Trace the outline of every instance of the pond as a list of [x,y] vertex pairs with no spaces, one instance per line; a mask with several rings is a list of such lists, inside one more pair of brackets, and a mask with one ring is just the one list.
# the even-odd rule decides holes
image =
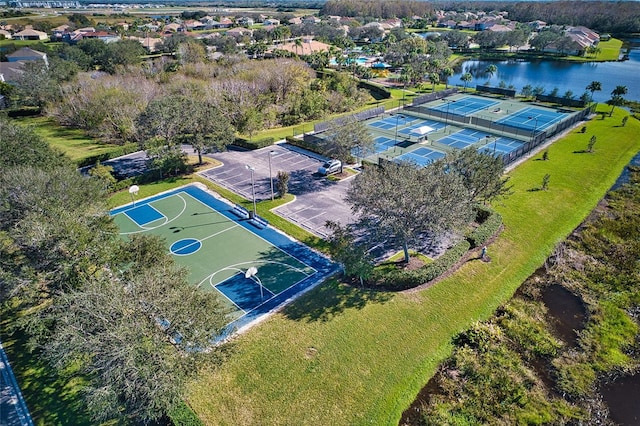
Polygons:
[[[464,62],[461,67],[449,80],[450,84],[461,86],[465,84],[459,79],[464,72],[469,72],[474,76],[469,86],[481,85],[488,81],[491,86],[498,86],[502,80],[507,86],[514,86],[519,93],[525,85],[545,88],[545,94],[549,94],[554,88],[558,88],[558,93],[561,97],[568,91],[572,91],[574,96],[578,99],[586,90],[586,86],[593,81],[600,81],[603,90],[594,93],[594,100],[600,102],[610,99],[611,91],[618,85],[626,86],[628,90],[625,99],[640,101],[640,80],[637,75],[640,65],[640,39],[629,39],[629,59],[625,61],[609,62],[595,62],[577,63],[564,61],[542,60],[528,61],[524,60],[490,61],[469,60]],[[489,64],[495,64],[498,69],[496,74],[489,79],[489,75],[484,72]]]

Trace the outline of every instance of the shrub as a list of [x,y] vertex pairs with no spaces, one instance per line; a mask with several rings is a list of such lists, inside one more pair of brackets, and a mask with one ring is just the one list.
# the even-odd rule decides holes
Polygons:
[[432,262],[416,270],[389,269],[385,268],[376,268],[373,275],[373,281],[378,283],[381,286],[393,290],[402,290],[415,287],[433,280],[441,275],[449,269],[470,249],[470,243],[466,240],[462,240],[450,248],[443,254]]
[[[497,212],[488,210],[490,211],[490,215],[483,220],[478,226],[466,236],[471,248],[478,247],[482,245],[497,232],[502,224],[502,216]],[[480,216],[480,209],[477,215]]]
[[301,139],[295,138],[290,136],[286,136],[286,142],[294,146],[302,148],[315,153],[323,155],[322,147],[317,144],[307,142]]
[[243,138],[236,138],[233,144],[237,146],[251,150],[260,149],[269,146],[273,144],[275,140],[273,137],[269,137],[253,141],[250,141]]

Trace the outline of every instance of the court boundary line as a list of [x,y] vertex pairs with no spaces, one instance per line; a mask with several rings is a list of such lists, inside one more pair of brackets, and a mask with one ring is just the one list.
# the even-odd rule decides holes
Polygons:
[[[294,255],[287,252],[277,245],[271,242],[260,235],[247,228],[249,227],[242,226],[241,223],[227,217],[220,212],[216,209],[206,204],[206,203],[190,194],[183,190],[179,191],[184,193],[200,203],[213,210],[237,226],[239,226],[257,237],[270,245],[276,248],[283,253],[295,259],[304,265],[312,269],[317,272],[315,268],[303,261]],[[307,250],[311,250],[308,246]],[[303,244],[298,242],[297,242],[299,244]]]
[[[173,218],[168,220],[164,223],[160,225],[148,228],[135,224],[142,229],[141,230],[128,232],[120,232],[119,235],[130,235],[147,231],[152,231],[172,222],[183,214],[187,207],[186,200],[180,196],[183,202],[183,209]],[[173,195],[179,195],[182,191],[173,194],[169,192],[165,194],[161,197],[155,198],[146,202],[145,204],[149,205],[153,202],[165,199]],[[126,213],[129,209],[130,210],[136,207],[131,207],[115,214],[114,217],[118,214],[124,213],[125,215],[135,223],[135,220],[131,219]],[[164,219],[168,217],[163,214]],[[140,201],[144,203],[144,200]],[[152,207],[155,209],[155,207],[151,206]]]

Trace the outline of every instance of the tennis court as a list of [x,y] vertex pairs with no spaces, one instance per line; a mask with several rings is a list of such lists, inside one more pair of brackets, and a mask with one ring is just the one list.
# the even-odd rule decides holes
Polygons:
[[503,137],[499,137],[488,143],[479,149],[479,151],[483,152],[497,156],[511,153],[511,152],[516,150],[523,146],[524,142],[519,140]]
[[567,118],[570,114],[559,111],[532,107],[526,107],[507,116],[496,121],[497,122],[524,129],[531,130],[537,130],[542,131]]
[[144,233],[160,236],[166,240],[167,249],[174,257],[176,262],[189,268],[189,282],[217,297],[229,308],[229,324],[225,335],[246,326],[263,315],[282,305],[303,291],[319,283],[337,270],[337,266],[327,259],[272,228],[259,226],[236,213],[237,207],[195,185],[190,185],[115,209],[111,213],[123,236]]
[[419,118],[415,117],[402,114],[396,114],[391,116],[376,120],[368,123],[368,126],[374,127],[374,128],[388,131],[400,126],[404,126],[410,124]]
[[419,166],[425,166],[445,157],[447,155],[445,153],[437,150],[425,147],[420,147],[415,150],[405,153],[397,157],[393,161],[398,163],[405,162],[409,163],[413,163]]
[[[430,132],[439,130],[445,127],[445,123],[433,120],[428,120],[417,118],[417,122],[398,131],[399,134],[408,137],[422,137]],[[429,127],[432,129],[425,133],[421,132],[425,127]]]
[[433,109],[451,114],[467,116],[499,104],[501,102],[493,100],[477,97],[466,96],[458,99],[444,99],[441,104],[428,106]]

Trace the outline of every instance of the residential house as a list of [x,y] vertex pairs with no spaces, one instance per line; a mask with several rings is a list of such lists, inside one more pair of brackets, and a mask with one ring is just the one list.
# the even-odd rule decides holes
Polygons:
[[302,23],[302,18],[298,17],[295,17],[288,20],[288,23],[292,25],[301,25]]
[[150,53],[157,52],[159,45],[163,43],[163,39],[161,38],[143,37],[145,38],[131,36],[133,37],[128,37],[128,39],[133,40],[140,42],[146,50]]
[[285,43],[285,44],[278,45],[277,49],[287,51],[302,56],[311,54],[315,52],[329,52],[331,46],[327,44],[313,40],[312,38],[303,38],[301,45],[298,45],[294,42]]
[[302,18],[302,23],[309,24],[317,24],[321,23],[321,19],[319,17],[311,15],[309,15]]
[[47,33],[35,30],[31,28],[27,28],[22,31],[13,34],[13,39],[18,40],[48,40],[49,37]]
[[27,47],[23,47],[12,53],[6,55],[7,61],[10,62],[18,62],[39,61],[43,61],[48,67],[48,59],[46,53],[40,52],[33,49]]
[[276,26],[280,25],[280,20],[272,18],[268,18],[264,20],[263,21],[263,25],[268,26]]
[[219,20],[219,27],[217,28],[229,28],[233,25],[233,21],[229,18],[228,17],[224,17]]
[[14,83],[18,81],[25,72],[24,66],[25,62],[21,61],[22,62],[0,62],[0,81],[7,83]]
[[85,39],[99,39],[106,43],[116,42],[121,38],[117,34],[111,33],[104,31],[96,31],[94,32],[84,32],[77,35],[74,39],[75,42]]
[[163,33],[171,32],[175,32],[182,31],[183,29],[181,24],[177,23],[172,23],[165,25],[163,28]]
[[244,36],[248,36],[251,37],[253,33],[253,31],[249,29],[240,27],[236,27],[238,28],[233,28],[226,31],[225,34],[231,36],[235,38],[240,38]]
[[547,27],[547,23],[543,21],[539,20],[535,20],[537,21],[532,21],[527,23],[528,26],[534,31],[538,32],[544,28]]
[[1,29],[0,30],[0,39],[12,39],[12,34],[8,31]]
[[237,19],[236,20],[236,24],[240,26],[248,27],[254,25],[255,22],[253,18],[245,16],[244,16]]

